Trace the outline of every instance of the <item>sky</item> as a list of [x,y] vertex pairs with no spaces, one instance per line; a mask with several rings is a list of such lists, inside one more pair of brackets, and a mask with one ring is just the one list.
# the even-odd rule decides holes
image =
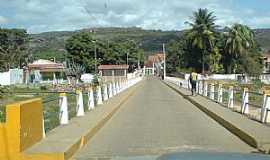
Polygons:
[[235,23],[240,23],[245,24],[253,28],[270,28],[270,0],[0,0],[0,28],[24,28],[30,33],[38,33],[50,31],[57,31],[76,30],[84,28],[97,27],[140,27],[144,29],[177,30],[187,29],[189,27],[185,23],[186,21],[190,21],[190,15],[199,8],[206,8],[210,11],[213,11],[217,19],[216,24],[222,27],[229,26]]

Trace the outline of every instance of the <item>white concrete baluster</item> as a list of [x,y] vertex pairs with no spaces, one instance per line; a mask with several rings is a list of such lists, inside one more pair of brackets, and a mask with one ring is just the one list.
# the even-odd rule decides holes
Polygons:
[[223,89],[222,84],[219,84],[218,87],[218,101],[219,103],[223,103]]
[[211,100],[215,100],[215,95],[214,97],[215,93],[215,85],[212,83],[210,86],[210,98]]
[[242,100],[241,113],[246,114],[250,113],[249,112],[249,104],[248,106],[249,100],[249,95],[248,88],[244,88],[244,91],[242,95]]
[[264,93],[264,100],[263,105],[261,109],[261,122],[264,123],[269,123],[270,121],[270,117],[269,113],[270,109],[270,96],[269,98],[270,94],[268,93]]
[[42,126],[42,130],[43,138],[46,138],[45,123],[44,116],[43,114]]
[[112,83],[109,83],[109,98],[113,97],[113,92],[112,89],[113,91]]
[[83,100],[83,96],[81,91],[79,90],[77,90],[76,93],[77,107],[76,108],[77,114],[75,115],[80,116],[84,116],[84,111]]
[[116,87],[115,82],[112,82],[112,91],[114,97],[116,94]]
[[88,95],[88,110],[93,110],[95,107],[94,96],[93,89],[91,88],[89,88]]
[[208,95],[207,96],[208,92],[208,84],[205,80],[204,87],[204,96],[207,97]]
[[103,95],[104,101],[107,101],[108,100],[108,96],[107,85],[105,83],[103,86]]
[[231,86],[229,87],[228,98],[228,108],[234,108],[234,91],[233,86]]
[[102,105],[103,104],[102,99],[101,87],[99,86],[97,86],[97,105]]
[[59,99],[59,104],[60,108],[59,115],[59,119],[60,125],[65,125],[69,123],[69,119],[68,108],[68,103],[66,93],[61,93]]

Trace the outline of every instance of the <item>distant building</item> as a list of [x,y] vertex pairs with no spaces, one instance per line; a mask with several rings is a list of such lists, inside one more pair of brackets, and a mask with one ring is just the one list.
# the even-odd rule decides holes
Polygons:
[[129,66],[127,65],[100,65],[98,68],[99,72],[101,76],[104,81],[110,81],[114,80],[119,79],[127,78],[127,74]]
[[270,49],[268,52],[264,53],[262,57],[263,69],[263,73],[265,74],[269,74],[270,72]]
[[155,75],[153,74],[161,75],[163,71],[162,69],[163,69],[164,58],[165,58],[163,53],[158,52],[153,55],[148,56],[148,60],[146,61],[145,62],[144,67],[145,65],[144,70],[144,74],[149,75]]
[[32,63],[27,65],[26,69],[25,67],[26,77],[26,81],[29,82],[29,81],[31,82],[50,81],[55,81],[57,78],[62,77],[63,77],[64,70],[65,68],[63,64],[50,61],[48,60],[40,59],[36,61],[35,61]]

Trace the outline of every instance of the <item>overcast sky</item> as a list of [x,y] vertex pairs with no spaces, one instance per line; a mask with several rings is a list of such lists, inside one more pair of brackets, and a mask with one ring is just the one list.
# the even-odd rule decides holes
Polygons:
[[234,23],[243,23],[255,28],[270,28],[270,0],[0,0],[0,27],[9,28],[26,28],[31,33],[37,33],[49,31],[75,30],[90,27],[129,27],[134,26],[146,29],[179,30],[187,28],[187,26],[183,23],[188,20],[194,10],[195,11],[199,8],[208,8],[209,10],[214,12],[217,17],[217,24],[223,26],[228,26]]

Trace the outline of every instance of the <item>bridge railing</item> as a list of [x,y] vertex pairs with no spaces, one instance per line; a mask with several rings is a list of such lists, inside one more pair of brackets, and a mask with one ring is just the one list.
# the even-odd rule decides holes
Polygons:
[[[134,78],[127,79],[117,80],[109,82],[103,83],[97,86],[90,86],[82,88],[78,88],[74,91],[46,91],[34,92],[28,91],[18,92],[14,92],[11,94],[19,94],[28,95],[34,97],[38,97],[42,98],[43,112],[43,136],[45,137],[47,133],[55,128],[60,125],[65,125],[69,124],[70,119],[77,117],[84,116],[85,112],[89,111],[94,110],[96,106],[101,105],[106,101],[125,90],[141,81],[144,77],[132,77]],[[0,113],[1,115],[1,122],[5,122],[5,107],[1,107]]]
[[[225,84],[220,81],[216,81],[198,80],[196,87],[196,93],[218,103],[235,111],[245,115],[252,119],[256,120],[263,123],[270,123],[270,91],[265,90],[261,92],[257,92],[251,91],[247,88],[241,89],[235,86]],[[188,80],[171,77],[166,77],[165,80],[178,86],[187,89],[191,88]]]

